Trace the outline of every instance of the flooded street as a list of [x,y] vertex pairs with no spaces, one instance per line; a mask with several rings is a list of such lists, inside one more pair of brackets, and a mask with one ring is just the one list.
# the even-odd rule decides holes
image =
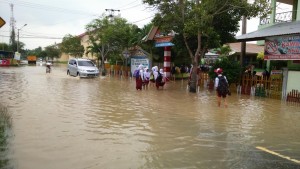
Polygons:
[[[150,86],[148,90],[136,91],[135,86],[135,80],[116,77],[101,77],[93,79],[81,79],[77,77],[66,76],[66,65],[56,65],[50,75],[45,73],[45,66],[0,67],[0,89],[1,103],[7,106],[9,111],[12,115],[12,129],[13,135],[8,146],[9,151],[6,155],[9,160],[8,168],[25,169],[115,169],[160,168],[158,169],[177,168],[230,169],[263,169],[300,168],[299,159],[300,161],[300,106],[288,104],[277,100],[232,94],[228,99],[229,105],[227,109],[217,107],[217,101],[214,92],[202,88],[199,93],[189,93],[186,89],[186,81],[169,82],[163,90],[156,90],[155,86]],[[294,160],[290,160],[257,148],[261,147]]]

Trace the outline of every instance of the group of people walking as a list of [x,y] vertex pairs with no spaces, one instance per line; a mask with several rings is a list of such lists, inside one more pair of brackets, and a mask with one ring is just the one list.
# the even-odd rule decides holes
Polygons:
[[[152,67],[151,72],[148,67],[144,68],[143,65],[139,65],[137,70],[135,70],[133,75],[136,79],[136,90],[148,89],[148,85],[151,84],[155,85],[157,89],[164,86],[166,81],[166,77],[164,71],[163,73],[163,68],[158,71],[158,67],[156,66]],[[227,107],[227,103],[226,98],[227,95],[231,95],[229,88],[228,82],[226,76],[222,76],[223,71],[221,67],[213,71],[218,75],[215,79],[215,83],[214,85],[217,92],[217,99],[218,105],[220,108],[222,97],[224,101],[224,106]]]
[[155,85],[158,90],[161,86],[163,88],[164,84],[165,86],[166,77],[164,71],[163,73],[163,69],[160,69],[158,72],[158,66],[156,66],[152,67],[151,72],[148,67],[144,68],[143,64],[139,65],[137,71],[136,69],[133,76],[136,78],[136,90],[148,89],[149,84],[155,84]]

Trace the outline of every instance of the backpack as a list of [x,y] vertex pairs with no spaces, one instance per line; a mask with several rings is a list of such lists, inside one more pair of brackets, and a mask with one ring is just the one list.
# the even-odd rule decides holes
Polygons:
[[220,94],[224,95],[228,94],[228,90],[229,92],[228,88],[228,84],[224,76],[218,76],[219,81],[218,85],[217,90]]
[[162,81],[162,75],[159,71],[158,73],[158,77],[157,75],[156,81],[157,83],[161,83]]
[[137,77],[135,78],[139,77],[139,73],[140,73],[139,69],[136,69],[133,74],[133,77]]

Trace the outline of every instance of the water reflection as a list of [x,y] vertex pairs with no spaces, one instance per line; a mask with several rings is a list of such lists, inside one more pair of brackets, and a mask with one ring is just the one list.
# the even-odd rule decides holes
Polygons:
[[266,147],[296,159],[300,159],[299,130],[300,111],[298,106],[285,105],[281,101],[254,97],[233,95],[228,98],[229,105],[227,109],[217,107],[215,93],[205,89],[196,94],[192,94],[186,91],[186,81],[169,82],[164,90],[157,91],[155,87],[142,91],[135,91],[135,80],[116,77],[101,77],[94,79],[83,79],[67,76],[65,65],[61,66],[54,66],[51,74],[45,74],[45,67],[31,66],[15,68],[0,68],[0,92],[2,101],[9,106],[13,113],[14,124],[13,131],[15,135],[11,146],[13,153],[11,158],[15,167],[24,169],[57,168],[187,168],[279,168],[297,168],[299,165],[257,150],[256,146]]

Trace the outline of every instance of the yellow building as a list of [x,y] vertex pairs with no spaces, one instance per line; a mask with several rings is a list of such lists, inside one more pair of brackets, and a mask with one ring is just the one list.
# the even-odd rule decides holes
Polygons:
[[[90,45],[89,40],[89,35],[87,33],[83,33],[83,34],[78,35],[81,39],[81,44],[84,48],[84,53],[82,57],[83,58],[94,60],[96,60],[97,59],[95,55],[93,55],[90,53],[87,54],[87,47]],[[65,53],[62,53],[59,59],[58,57],[56,60],[62,62],[68,61],[70,59],[75,57]]]

